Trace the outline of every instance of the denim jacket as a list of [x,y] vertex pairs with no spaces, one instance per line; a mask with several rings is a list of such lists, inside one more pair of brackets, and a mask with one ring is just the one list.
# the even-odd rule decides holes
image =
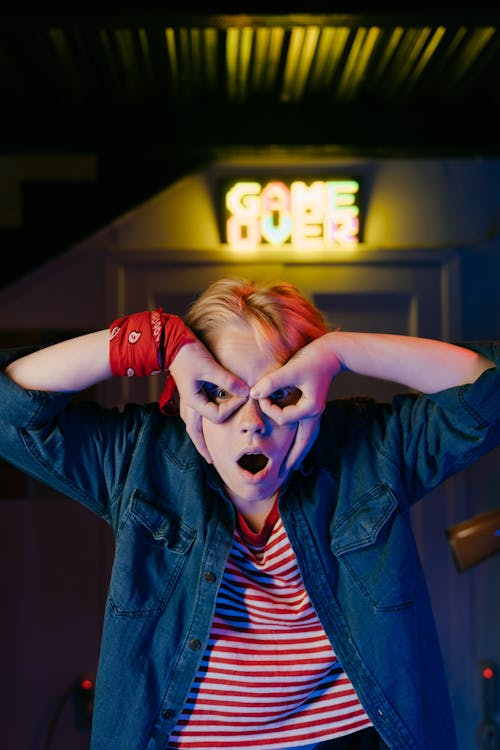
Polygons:
[[[396,396],[391,404],[379,404],[369,399],[340,399],[327,405],[318,436],[300,470],[292,473],[280,494],[279,507],[307,592],[336,653],[371,720],[389,747],[395,750],[456,750],[457,744],[443,666],[428,595],[410,522],[410,505],[455,473],[500,443],[500,376],[498,367],[484,373],[475,383],[428,395],[408,394]],[[117,543],[106,608],[98,670],[91,750],[165,750],[206,646],[220,582],[233,539],[235,515],[216,473],[197,453],[180,418],[162,415],[156,405],[127,405],[122,411],[71,399],[70,395],[24,390],[0,374],[0,455],[27,473],[87,506],[112,525]],[[499,364],[500,345],[468,345]],[[3,357],[4,364],[20,354],[9,351]]]

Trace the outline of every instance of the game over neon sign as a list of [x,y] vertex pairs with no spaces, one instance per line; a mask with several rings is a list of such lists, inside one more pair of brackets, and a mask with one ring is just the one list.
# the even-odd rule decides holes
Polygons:
[[277,247],[289,244],[301,249],[312,250],[355,246],[359,241],[360,226],[359,193],[359,182],[352,179],[333,179],[329,180],[314,180],[308,183],[300,180],[287,181],[239,181],[231,184],[225,192],[226,217],[225,222],[225,241],[234,249],[254,249],[262,244]]

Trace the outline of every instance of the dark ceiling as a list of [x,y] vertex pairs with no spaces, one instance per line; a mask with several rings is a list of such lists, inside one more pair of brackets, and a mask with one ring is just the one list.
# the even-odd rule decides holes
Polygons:
[[473,2],[474,11],[449,11],[400,3],[404,10],[362,8],[349,4],[304,2],[299,8],[289,1],[285,11],[270,3],[263,9],[256,4],[212,3],[208,14],[186,0],[179,9],[168,2],[168,12],[129,9],[90,11],[33,10],[18,4],[16,11],[0,11],[0,154],[83,153],[95,155],[99,173],[94,185],[23,183],[23,231],[0,228],[0,241],[10,252],[13,278],[72,244],[193,169],[227,151],[254,148],[308,149],[325,154],[496,157],[500,152],[500,130],[497,113],[500,100],[500,13],[489,13]]
[[274,12],[258,12],[257,4],[248,4],[252,12],[191,12],[187,0],[183,12],[122,11],[3,11],[0,16],[0,89],[4,149],[39,148],[142,149],[161,154],[183,151],[207,153],[214,147],[262,144],[341,146],[358,150],[470,153],[499,153],[500,137],[496,114],[500,98],[500,13],[430,11],[411,12],[403,2],[404,12],[376,11],[313,12],[314,2],[302,4],[306,11]]

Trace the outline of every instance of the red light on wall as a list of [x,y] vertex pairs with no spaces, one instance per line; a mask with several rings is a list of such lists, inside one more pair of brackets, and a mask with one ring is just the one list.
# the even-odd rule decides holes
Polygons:
[[78,728],[83,729],[90,727],[92,722],[94,703],[95,681],[96,676],[94,672],[84,672],[79,675],[76,682],[74,690],[74,694],[76,714],[76,724]]
[[486,737],[486,732],[490,730],[494,731],[494,744],[488,743],[478,745],[483,750],[497,748],[495,737],[497,737],[499,729],[493,719],[497,708],[497,676],[498,672],[497,665],[490,659],[479,660],[478,664],[480,679],[480,699],[482,706],[483,719],[481,727],[482,734]]

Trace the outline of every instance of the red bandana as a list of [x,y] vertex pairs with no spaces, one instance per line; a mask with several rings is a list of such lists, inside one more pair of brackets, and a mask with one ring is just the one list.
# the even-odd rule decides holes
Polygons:
[[[110,365],[113,374],[121,376],[150,376],[168,369],[181,347],[185,344],[195,342],[196,338],[186,326],[180,317],[164,313],[162,307],[154,311],[147,311],[124,316],[113,321],[110,326]],[[174,395],[176,386],[173,377],[169,374],[159,401],[161,411],[166,414],[178,414],[178,408],[174,400]]]

